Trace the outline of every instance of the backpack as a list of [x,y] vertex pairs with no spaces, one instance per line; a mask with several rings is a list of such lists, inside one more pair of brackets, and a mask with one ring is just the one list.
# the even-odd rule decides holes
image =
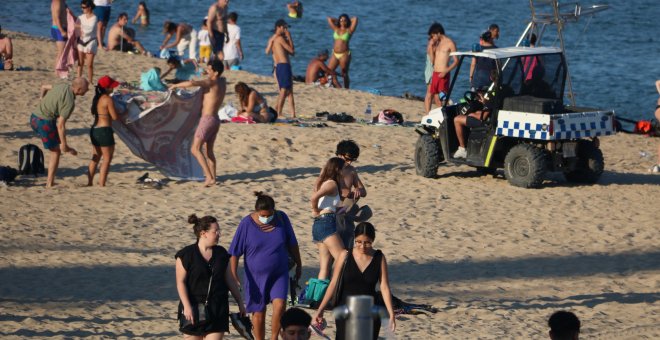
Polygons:
[[299,303],[304,305],[308,305],[312,308],[316,308],[322,301],[329,284],[330,280],[329,279],[321,280],[316,278],[312,278],[308,280],[307,285],[300,295],[298,299]]
[[19,175],[25,175],[31,174],[35,176],[35,177],[39,174],[45,174],[44,160],[44,156],[42,150],[38,146],[31,144],[27,144],[22,146],[19,150]]

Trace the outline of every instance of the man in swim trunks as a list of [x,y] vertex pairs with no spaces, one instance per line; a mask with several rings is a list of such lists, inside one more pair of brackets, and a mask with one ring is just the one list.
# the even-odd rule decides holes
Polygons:
[[[433,63],[433,72],[431,82],[427,92],[427,95],[435,96],[441,93],[447,94],[450,80],[450,71],[458,65],[458,58],[455,56],[451,57],[451,64],[450,61],[450,53],[456,52],[456,46],[453,40],[445,35],[445,31],[442,25],[437,22],[437,26],[432,26],[433,30],[433,35],[435,35],[438,41],[434,54]],[[430,111],[431,107],[430,102],[426,111]]]
[[46,186],[51,188],[54,184],[55,174],[58,167],[60,156],[62,152],[69,153],[75,156],[78,152],[73,148],[69,147],[67,143],[65,126],[66,122],[75,108],[75,97],[83,95],[88,91],[89,83],[85,78],[74,78],[72,84],[62,83],[54,85],[43,85],[41,88],[41,100],[38,107],[30,117],[30,124],[33,130],[41,138],[44,148],[50,150],[50,156],[48,164],[48,176]]
[[278,83],[279,91],[277,106],[277,111],[280,116],[284,116],[282,111],[286,98],[288,97],[291,105],[292,117],[295,118],[296,114],[293,92],[293,86],[292,71],[290,63],[289,56],[295,54],[294,44],[288,29],[289,25],[282,19],[278,19],[275,24],[275,33],[269,40],[266,49],[266,54],[273,53],[273,62],[275,66],[275,77]]
[[325,64],[329,57],[329,51],[326,49],[318,52],[317,56],[310,61],[307,67],[306,76],[305,80],[306,84],[315,84],[326,85],[329,79],[332,83],[335,88],[339,88],[341,87],[337,79],[335,71],[328,68],[326,64]]
[[105,37],[106,29],[110,18],[111,10],[112,0],[94,0],[94,6],[95,4],[94,13],[96,15],[98,20],[97,29],[100,33],[102,41],[99,42],[101,48],[105,48],[106,45],[102,42]]
[[13,70],[13,47],[11,39],[7,36],[2,33],[2,28],[0,25],[0,70],[4,69],[5,70]]
[[217,2],[211,5],[209,8],[207,16],[207,20],[209,35],[215,58],[223,59],[222,54],[225,42],[228,42],[227,29],[228,6],[229,0],[217,0]]
[[[201,116],[199,123],[194,136],[194,140],[191,148],[191,152],[198,161],[204,172],[206,179],[204,183],[204,187],[210,187],[216,184],[216,160],[213,149],[215,140],[220,126],[220,120],[217,113],[223,102],[226,92],[226,80],[222,75],[224,70],[224,66],[221,60],[215,59],[211,63],[207,64],[206,69],[208,75],[207,79],[186,81],[169,86],[170,89],[192,87],[200,87],[203,92],[203,100]],[[206,153],[202,153],[202,146],[206,146],[204,149]]]
[[67,12],[71,12],[67,6],[65,0],[51,0],[51,13],[52,19],[51,36],[56,43],[57,51],[55,62],[55,69],[57,69],[57,63],[63,53],[67,38]]
[[135,33],[132,29],[125,27],[128,23],[128,14],[122,11],[119,15],[116,23],[110,28],[108,35],[108,49],[123,52],[133,52],[138,51],[143,54],[148,54],[141,44],[141,43],[134,38]]

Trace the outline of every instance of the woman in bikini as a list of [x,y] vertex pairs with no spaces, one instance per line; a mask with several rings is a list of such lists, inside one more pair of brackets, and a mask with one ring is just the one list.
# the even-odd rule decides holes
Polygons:
[[101,35],[99,30],[97,30],[98,19],[93,10],[95,6],[92,0],[83,0],[81,3],[83,14],[79,16],[76,22],[76,28],[79,37],[77,43],[78,57],[77,76],[81,77],[85,64],[87,64],[88,79],[91,83],[93,80],[93,65],[96,52],[97,54],[98,42],[101,41]]
[[333,35],[334,41],[333,52],[328,64],[328,66],[331,70],[335,70],[339,64],[340,66],[345,88],[349,88],[350,82],[349,75],[348,75],[351,58],[351,54],[349,46],[349,42],[356,28],[358,21],[357,17],[349,18],[348,14],[341,14],[338,19],[328,17],[327,20],[334,33]]
[[341,201],[339,186],[342,172],[345,162],[342,158],[334,157],[328,160],[316,181],[311,199],[312,214],[314,218],[312,229],[313,242],[317,244],[319,251],[320,268],[319,272],[318,279],[323,280],[328,279],[330,272],[330,266],[331,258],[336,260],[344,249],[342,241],[337,232],[336,216],[336,212]]
[[150,22],[149,20],[150,14],[145,1],[140,1],[138,5],[138,8],[136,13],[132,21],[133,25],[134,24],[136,23],[139,18],[140,20],[140,24],[143,26],[148,26]]
[[278,116],[270,112],[266,99],[260,93],[246,85],[244,82],[238,82],[235,86],[235,91],[238,97],[241,106],[241,110],[238,115],[245,118],[251,117],[253,120],[259,123],[265,123],[274,122]]
[[[373,296],[375,305],[386,307],[389,315],[389,330],[393,332],[396,326],[388,274],[388,268],[385,256],[381,251],[373,248],[373,243],[375,239],[375,228],[370,222],[361,222],[354,230],[355,244],[352,248],[342,252],[333,271],[332,279],[320,304],[318,309],[313,318],[313,323],[318,326],[324,322],[323,313],[333,295],[337,297],[336,306],[345,305],[349,296],[362,295]],[[346,321],[336,319],[336,340],[345,338],[346,328]],[[377,340],[381,324],[380,319],[374,319],[373,338]],[[376,291],[376,286],[378,282],[382,296],[382,301]],[[337,287],[342,270],[343,274],[341,286]]]
[[92,186],[94,177],[99,164],[102,158],[103,161],[100,166],[100,175],[99,186],[105,186],[111,161],[114,153],[115,144],[111,122],[118,118],[110,93],[120,84],[108,76],[105,76],[100,78],[96,87],[91,109],[94,118],[94,122],[90,131],[90,137],[93,148],[93,155],[88,168],[88,186]]

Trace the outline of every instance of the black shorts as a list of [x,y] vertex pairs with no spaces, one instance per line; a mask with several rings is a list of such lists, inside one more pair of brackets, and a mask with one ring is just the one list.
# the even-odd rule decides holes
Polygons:
[[466,121],[466,126],[470,128],[473,128],[478,127],[483,125],[483,122],[480,120],[472,116],[468,115]]

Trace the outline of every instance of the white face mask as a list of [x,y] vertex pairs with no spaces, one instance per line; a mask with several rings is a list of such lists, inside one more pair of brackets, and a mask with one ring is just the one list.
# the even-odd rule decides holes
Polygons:
[[266,217],[258,216],[259,221],[264,224],[268,224],[273,220],[274,216],[274,213],[273,215]]

